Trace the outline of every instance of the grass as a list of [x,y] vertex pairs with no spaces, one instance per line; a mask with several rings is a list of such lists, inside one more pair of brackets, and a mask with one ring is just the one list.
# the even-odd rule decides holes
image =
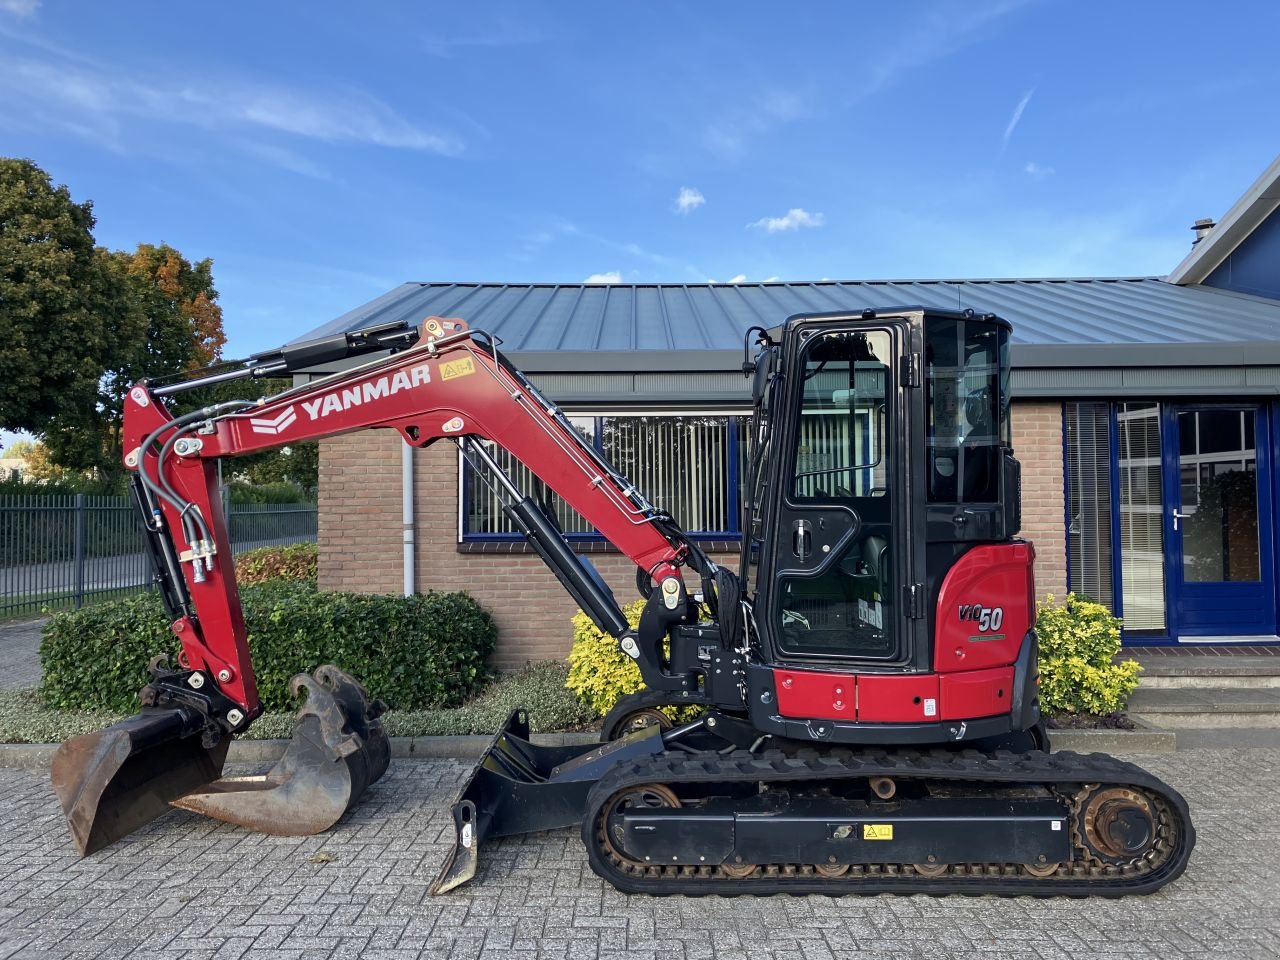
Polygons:
[[[390,711],[382,717],[389,736],[413,736],[490,734],[496,731],[513,708],[527,707],[534,732],[574,730],[591,726],[599,717],[564,687],[568,665],[551,661],[530,666],[522,672],[503,677],[462,707],[425,711]],[[0,743],[54,743],[81,734],[92,732],[119,720],[126,715],[99,710],[71,711],[45,708],[35,689],[0,690]],[[252,724],[244,739],[274,739],[290,737],[294,725],[293,712],[265,713]]]

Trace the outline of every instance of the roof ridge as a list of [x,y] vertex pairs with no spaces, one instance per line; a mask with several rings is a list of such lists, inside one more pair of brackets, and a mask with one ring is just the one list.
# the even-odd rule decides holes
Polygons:
[[423,287],[493,287],[569,289],[583,287],[655,288],[722,288],[813,286],[847,286],[921,284],[956,285],[976,284],[1057,283],[1168,282],[1165,277],[1152,275],[1124,275],[1101,277],[1004,277],[982,278],[912,278],[845,280],[829,280],[744,281],[737,283],[663,281],[618,283],[477,281],[410,281],[412,285]]

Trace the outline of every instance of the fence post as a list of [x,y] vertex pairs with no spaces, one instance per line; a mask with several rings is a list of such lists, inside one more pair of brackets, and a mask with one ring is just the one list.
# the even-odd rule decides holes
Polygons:
[[86,538],[86,523],[85,494],[75,494],[74,547],[75,579],[75,608],[80,609],[83,604],[85,586]]
[[[235,541],[234,535],[232,532],[232,523],[230,493],[229,488],[224,485],[220,487],[221,505],[226,526],[228,540],[227,549],[233,549]],[[222,463],[219,459],[219,467]]]

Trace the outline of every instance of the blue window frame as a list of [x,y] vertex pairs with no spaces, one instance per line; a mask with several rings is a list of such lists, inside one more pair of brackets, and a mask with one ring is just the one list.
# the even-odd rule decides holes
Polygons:
[[[693,536],[711,539],[734,539],[740,536],[738,480],[746,453],[746,431],[750,417],[715,414],[664,414],[572,415],[569,419],[592,445],[655,504],[670,512]],[[502,512],[499,496],[464,462],[460,476],[460,534],[463,541],[512,541],[522,539]],[[569,540],[602,540],[601,536],[581,517],[506,452],[490,445],[490,452],[521,488],[548,503]]]

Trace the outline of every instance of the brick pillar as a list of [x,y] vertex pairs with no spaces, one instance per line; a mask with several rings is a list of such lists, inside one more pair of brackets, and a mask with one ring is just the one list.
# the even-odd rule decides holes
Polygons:
[[399,434],[386,430],[358,432],[320,441],[318,508],[319,587],[326,590],[372,593],[401,593],[403,589],[403,558],[401,510],[401,440]]
[[1060,597],[1066,592],[1065,489],[1063,462],[1062,404],[1057,402],[1015,401],[1012,406],[1012,430],[1014,449],[1022,468],[1022,536],[1034,543],[1036,550],[1036,571],[1037,593],[1041,598],[1048,592]]

